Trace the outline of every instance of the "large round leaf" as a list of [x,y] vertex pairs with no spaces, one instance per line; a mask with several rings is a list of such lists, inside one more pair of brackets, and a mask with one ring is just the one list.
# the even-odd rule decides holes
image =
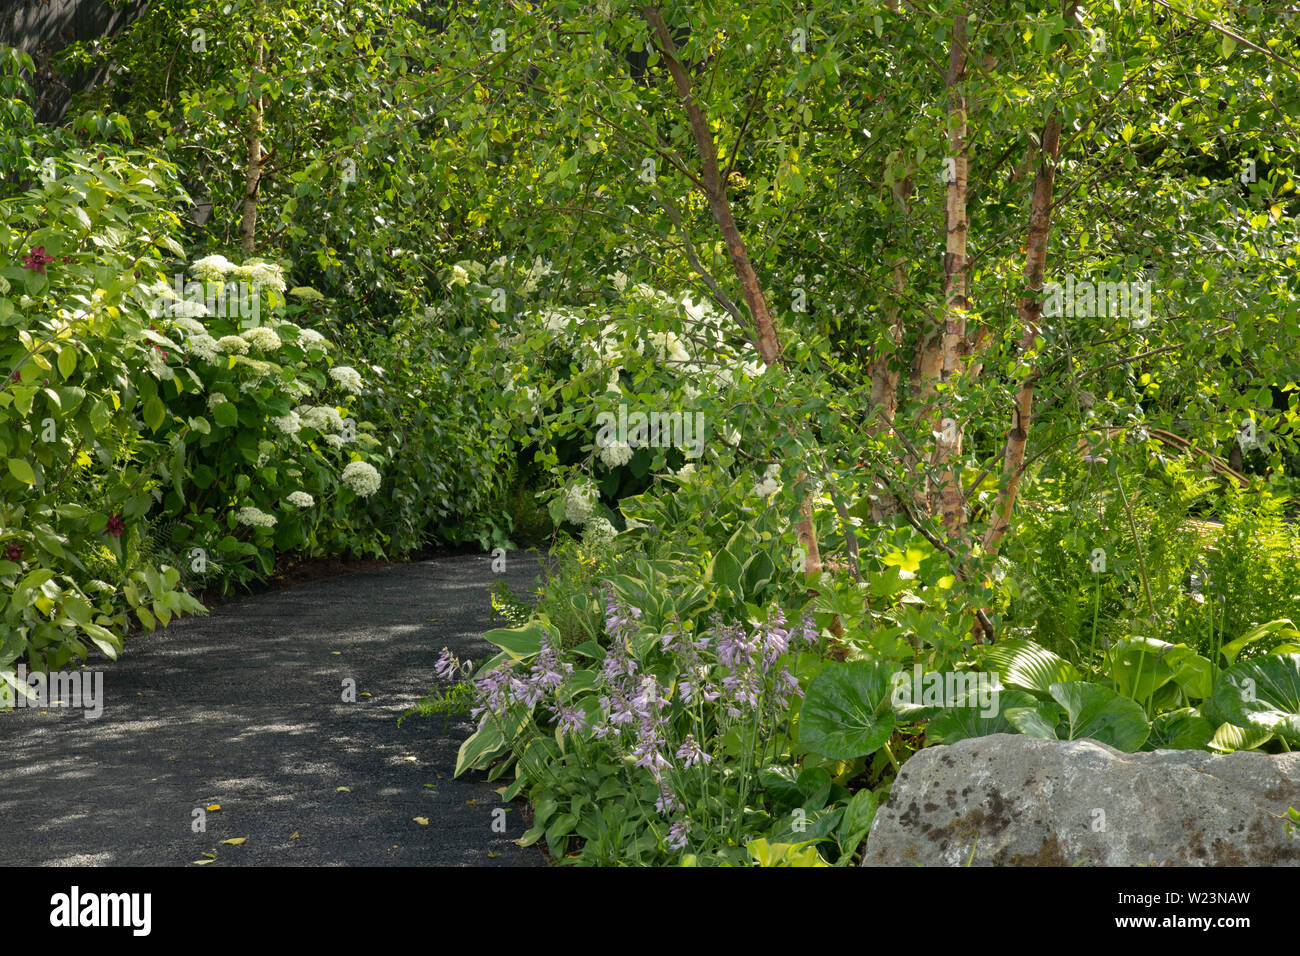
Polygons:
[[1215,689],[1214,700],[1216,707],[1230,723],[1242,727],[1275,734],[1293,743],[1300,743],[1300,654],[1286,654],[1259,658],[1235,664],[1223,672]]
[[1050,689],[1052,697],[1065,709],[1067,717],[1067,739],[1093,739],[1126,752],[1135,752],[1143,745],[1149,733],[1149,727],[1142,706],[1108,688],[1082,681],[1054,683]]
[[887,662],[854,661],[830,665],[814,678],[807,690],[799,717],[799,740],[809,750],[833,759],[846,760],[874,753],[888,740],[895,726],[895,716],[891,708],[891,680],[898,666]]

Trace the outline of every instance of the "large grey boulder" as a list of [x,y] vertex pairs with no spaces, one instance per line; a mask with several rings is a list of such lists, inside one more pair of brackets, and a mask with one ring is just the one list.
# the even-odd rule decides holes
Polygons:
[[1300,753],[1216,755],[1201,751],[1159,751],[1129,754],[1091,740],[1062,741],[998,734],[925,749],[908,759],[874,821],[862,865],[1021,865],[1098,865],[1253,866],[1300,865],[1300,826],[1291,839],[1285,827],[1288,807],[1300,808]]

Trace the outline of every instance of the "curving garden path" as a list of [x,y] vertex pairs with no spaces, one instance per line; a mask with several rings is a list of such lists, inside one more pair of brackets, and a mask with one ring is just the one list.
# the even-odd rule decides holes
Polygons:
[[[445,733],[442,716],[397,721],[435,682],[433,666],[442,646],[478,662],[494,649],[478,636],[495,625],[488,589],[503,576],[517,593],[531,585],[538,568],[535,556],[511,553],[505,574],[493,574],[489,555],[456,556],[333,577],[240,600],[149,634],[130,638],[120,661],[94,663],[104,674],[104,711],[97,720],[64,708],[0,713],[0,865],[188,865],[215,853],[215,865],[543,865],[542,853],[513,843],[525,830],[518,804],[509,808],[500,833],[499,797],[482,773],[452,780],[458,744],[473,730],[468,718],[452,716]],[[222,809],[206,813],[206,833],[192,831],[193,810],[213,805]],[[356,703],[342,702],[344,679],[356,680]]]

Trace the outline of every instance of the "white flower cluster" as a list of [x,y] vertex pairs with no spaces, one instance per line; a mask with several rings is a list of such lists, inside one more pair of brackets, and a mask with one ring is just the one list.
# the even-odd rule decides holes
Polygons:
[[755,484],[754,493],[760,497],[766,498],[780,490],[782,485],[779,479],[780,467],[777,463],[768,466],[761,481]]
[[329,371],[329,376],[345,390],[354,394],[360,393],[364,386],[361,378],[354,368],[340,365],[332,367]]
[[221,282],[227,274],[235,270],[236,266],[222,255],[217,254],[208,256],[194,262],[190,267],[190,273],[200,280],[206,282]]
[[270,352],[279,349],[282,343],[276,332],[271,327],[257,326],[247,330],[241,334],[241,337],[253,346],[264,352]]
[[605,518],[599,515],[591,517],[583,526],[583,545],[598,551],[605,551],[616,537],[618,533],[612,524]]
[[585,481],[568,486],[564,493],[564,505],[566,519],[575,524],[583,524],[592,516],[598,497],[598,491],[594,484],[589,481]]
[[368,463],[361,461],[353,461],[346,466],[341,475],[341,480],[359,496],[367,497],[379,489],[381,481],[378,471]]
[[602,447],[599,447],[597,453],[603,463],[611,468],[619,467],[627,464],[633,456],[634,451],[626,442],[616,441]]
[[312,507],[315,503],[313,496],[303,491],[299,490],[289,494],[286,499],[290,504],[298,508],[305,508]]
[[296,411],[291,411],[285,415],[277,417],[272,417],[271,421],[280,432],[286,435],[291,436],[296,435],[302,426],[302,422]]
[[304,328],[299,331],[298,338],[299,343],[305,350],[318,349],[325,350],[330,347],[330,343],[318,332],[312,329]]
[[220,350],[227,354],[247,355],[249,351],[249,345],[248,341],[237,335],[226,335],[217,340],[217,345]]
[[249,282],[255,289],[264,286],[275,290],[280,293],[285,293],[286,285],[281,267],[276,264],[266,262],[260,259],[249,259],[242,266],[232,269],[232,273],[235,278]]
[[208,334],[204,332],[190,337],[186,344],[190,352],[206,362],[217,364],[221,354],[218,341]]
[[207,403],[208,407],[210,410],[214,408],[218,405],[227,402],[228,400],[225,394],[220,392],[214,392],[209,397]]
[[322,432],[333,430],[340,431],[345,427],[342,419],[336,408],[328,406],[309,406],[303,405],[294,410],[299,417],[301,425]]
[[247,506],[239,509],[236,515],[236,520],[241,524],[252,527],[270,528],[276,526],[277,520],[273,515],[267,514],[255,507]]

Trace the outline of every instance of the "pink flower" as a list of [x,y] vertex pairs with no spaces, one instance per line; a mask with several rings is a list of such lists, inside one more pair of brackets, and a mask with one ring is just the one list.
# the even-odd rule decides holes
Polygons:
[[45,246],[32,248],[28,254],[24,256],[23,263],[24,268],[33,269],[44,275],[45,274],[45,265],[54,261],[54,257],[45,253]]

